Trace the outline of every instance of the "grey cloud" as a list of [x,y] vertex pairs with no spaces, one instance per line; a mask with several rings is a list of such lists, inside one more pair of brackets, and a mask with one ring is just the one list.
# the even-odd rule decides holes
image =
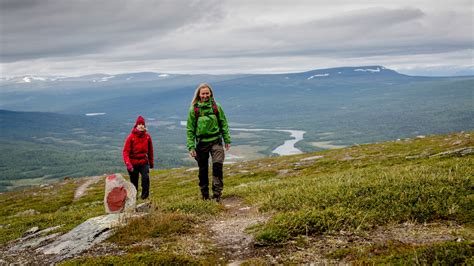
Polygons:
[[[318,56],[331,58],[344,57],[366,57],[384,55],[394,55],[435,54],[472,48],[473,37],[465,34],[469,19],[455,14],[446,14],[450,19],[449,25],[442,21],[447,17],[434,18],[415,8],[400,8],[396,9],[372,8],[337,14],[332,17],[291,25],[283,24],[249,25],[225,31],[206,31],[206,35],[190,31],[185,31],[174,35],[168,40],[160,43],[161,49],[139,55],[129,55],[129,59],[139,60],[175,58],[210,58],[263,57]],[[196,42],[185,42],[193,38]]]
[[163,36],[175,30],[200,21],[204,21],[218,17],[220,4],[217,0],[209,1],[140,1],[111,0],[97,1],[90,0],[74,1],[56,1],[48,0],[27,1],[23,0],[13,1],[2,0],[1,26],[1,62],[8,62],[29,59],[49,57],[56,57],[97,53],[157,36]]
[[40,1],[34,0],[24,0],[20,1],[12,0],[3,0],[1,1],[0,2],[0,8],[3,12],[7,13],[14,12],[17,10],[26,8],[30,8],[31,6],[40,5],[41,3]]
[[253,66],[278,60],[281,68],[286,64],[296,64],[302,60],[309,66],[313,60],[308,58],[326,59],[334,64],[350,60],[377,60],[381,58],[415,58],[417,54],[444,63],[453,58],[439,55],[456,53],[464,56],[470,53],[472,65],[472,46],[474,42],[472,18],[472,4],[468,1],[455,1],[446,5],[440,2],[430,5],[431,1],[375,1],[355,0],[347,4],[341,0],[336,4],[326,1],[300,1],[298,5],[291,1],[261,1],[188,0],[167,1],[137,0],[106,0],[102,1],[82,0],[69,1],[55,0],[0,0],[1,42],[1,61],[6,68],[25,68],[25,72],[32,73],[35,65],[40,69],[54,65],[55,70],[67,65],[72,72],[74,67],[92,69],[103,65],[103,69],[125,67],[145,69],[146,65],[162,68],[172,66],[176,69],[191,68],[201,61],[199,68],[206,69],[206,63],[219,69],[237,69],[240,61]]
[[287,25],[271,24],[242,29],[233,33],[243,42],[228,43],[219,47],[213,47],[213,50],[201,50],[200,56],[218,57],[223,56],[287,56],[304,55],[334,57],[343,56],[355,57],[385,55],[400,55],[440,53],[468,49],[472,47],[473,39],[472,35],[466,34],[466,25],[470,25],[467,17],[447,15],[451,20],[449,24],[442,22],[432,23],[432,18],[419,9],[411,8],[388,9],[380,8],[372,8],[346,13],[342,13],[336,16],[294,25]]

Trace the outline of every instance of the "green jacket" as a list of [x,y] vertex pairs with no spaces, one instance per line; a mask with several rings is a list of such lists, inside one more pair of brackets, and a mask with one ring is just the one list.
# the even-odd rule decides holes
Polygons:
[[[230,144],[231,140],[229,130],[228,123],[223,110],[220,104],[216,102],[218,109],[218,116],[217,118],[212,107],[212,97],[209,101],[205,102],[197,102],[199,109],[200,115],[197,120],[197,127],[196,124],[196,119],[194,110],[194,106],[190,106],[187,122],[187,146],[188,150],[192,150],[196,148],[196,141],[209,142],[214,141],[222,136],[226,144]],[[221,130],[219,127],[218,118],[220,120]]]

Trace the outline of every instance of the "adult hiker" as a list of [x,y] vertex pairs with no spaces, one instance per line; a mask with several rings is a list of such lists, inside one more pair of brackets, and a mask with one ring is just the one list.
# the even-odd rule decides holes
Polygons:
[[212,89],[209,84],[203,83],[198,86],[194,94],[189,111],[187,123],[187,146],[190,156],[195,158],[199,167],[199,185],[202,197],[205,200],[209,199],[209,180],[208,176],[209,160],[210,155],[212,158],[212,184],[213,198],[216,202],[220,202],[223,188],[223,165],[225,157],[222,140],[224,141],[226,151],[230,150],[231,142],[227,120],[221,105],[215,101]]
[[149,188],[150,184],[149,175],[149,169],[154,167],[154,160],[152,138],[147,132],[145,125],[145,119],[139,115],[132,130],[125,142],[123,149],[123,159],[130,177],[130,181],[138,191],[138,185],[139,175],[141,175],[141,185],[142,189],[141,194],[141,199],[147,199],[149,195]]

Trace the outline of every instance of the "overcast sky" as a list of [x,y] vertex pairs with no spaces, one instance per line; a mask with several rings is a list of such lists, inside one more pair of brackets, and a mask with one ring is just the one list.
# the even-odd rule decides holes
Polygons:
[[409,74],[448,75],[469,72],[474,73],[473,61],[474,51],[474,9],[472,0],[354,0],[348,1],[330,0],[270,0],[187,0],[156,0],[0,0],[0,56],[1,76],[34,75],[62,75],[75,76],[96,73],[106,73],[111,74],[146,71],[169,73],[273,73],[307,71],[313,69],[342,66],[380,65]]

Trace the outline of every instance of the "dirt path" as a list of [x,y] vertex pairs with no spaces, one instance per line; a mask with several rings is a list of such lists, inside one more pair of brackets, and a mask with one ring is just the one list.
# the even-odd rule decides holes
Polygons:
[[[225,211],[215,218],[207,222],[206,227],[210,230],[208,236],[216,245],[229,265],[236,265],[253,258],[259,258],[269,263],[274,264],[284,263],[290,261],[296,263],[338,264],[338,260],[328,259],[326,255],[337,250],[347,248],[362,248],[394,242],[412,245],[431,244],[448,241],[457,241],[462,240],[463,227],[455,224],[445,223],[419,224],[412,224],[408,223],[378,227],[372,231],[358,234],[341,231],[336,233],[310,237],[301,236],[298,241],[294,240],[287,242],[284,247],[255,247],[252,235],[246,233],[247,228],[258,223],[264,223],[269,219],[269,215],[259,213],[257,207],[244,205],[242,198],[232,197],[222,200]],[[350,262],[342,260],[343,263]]]
[[253,237],[245,232],[247,228],[258,223],[264,223],[269,217],[265,216],[258,212],[257,208],[255,207],[245,205],[241,199],[237,197],[232,197],[230,198],[225,198],[222,203],[226,210],[220,215],[208,222],[208,226],[212,234],[211,239],[225,252],[225,256],[232,265],[233,261],[236,265],[240,261],[251,258],[254,256],[255,251],[253,245],[254,241]]
[[82,185],[77,188],[74,194],[74,201],[78,200],[78,199],[84,195],[90,185],[94,184],[100,181],[102,177],[103,176],[95,176],[88,178]]

